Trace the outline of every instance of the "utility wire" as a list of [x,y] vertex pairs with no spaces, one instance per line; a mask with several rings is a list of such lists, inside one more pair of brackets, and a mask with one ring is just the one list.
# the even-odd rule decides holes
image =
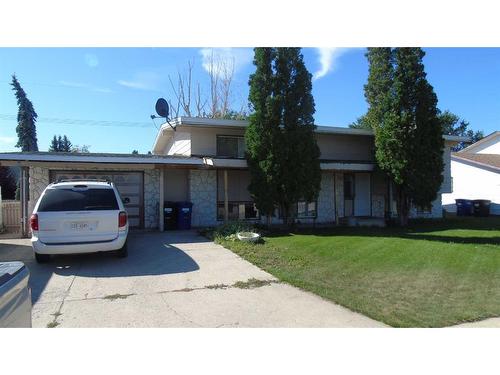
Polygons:
[[[74,119],[46,117],[38,117],[37,122],[42,124],[47,123],[59,125],[93,126],[114,127],[130,127],[151,128],[151,124],[144,122],[117,121],[109,120],[92,120]],[[9,114],[0,114],[0,120],[9,121],[17,121],[17,116]],[[153,122],[155,126],[156,128],[156,123]]]

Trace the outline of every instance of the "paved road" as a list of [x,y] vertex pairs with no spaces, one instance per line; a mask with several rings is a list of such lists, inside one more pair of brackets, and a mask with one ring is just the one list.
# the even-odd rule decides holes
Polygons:
[[381,327],[385,325],[311,294],[280,282],[272,276],[226,249],[209,241],[193,232],[164,232],[136,233],[129,236],[129,257],[125,259],[117,258],[110,253],[56,257],[48,264],[39,265],[34,262],[28,239],[0,239],[0,261],[21,260],[27,264],[31,273],[30,284],[32,288],[33,308],[33,327],[55,326],[60,327]]

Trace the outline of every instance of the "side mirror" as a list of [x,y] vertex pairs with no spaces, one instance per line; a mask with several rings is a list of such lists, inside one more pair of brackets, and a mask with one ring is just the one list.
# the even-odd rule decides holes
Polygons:
[[122,199],[123,203],[126,204],[130,203],[130,199],[127,197],[126,197]]

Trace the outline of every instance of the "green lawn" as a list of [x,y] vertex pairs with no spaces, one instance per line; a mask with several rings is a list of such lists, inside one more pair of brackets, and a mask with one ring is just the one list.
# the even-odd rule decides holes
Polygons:
[[310,291],[375,319],[396,327],[441,327],[500,315],[500,218],[457,218],[444,221],[425,221],[414,223],[406,230],[395,228],[352,228],[342,227],[326,230],[310,230],[291,234],[285,233],[266,236],[263,244],[252,245],[236,241],[222,241],[223,245],[285,282]]

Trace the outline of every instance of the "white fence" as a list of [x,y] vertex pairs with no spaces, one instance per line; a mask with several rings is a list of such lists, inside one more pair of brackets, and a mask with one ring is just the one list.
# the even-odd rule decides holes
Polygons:
[[1,216],[3,220],[3,224],[5,228],[8,233],[21,233],[21,202],[13,200],[0,200],[1,210]]

